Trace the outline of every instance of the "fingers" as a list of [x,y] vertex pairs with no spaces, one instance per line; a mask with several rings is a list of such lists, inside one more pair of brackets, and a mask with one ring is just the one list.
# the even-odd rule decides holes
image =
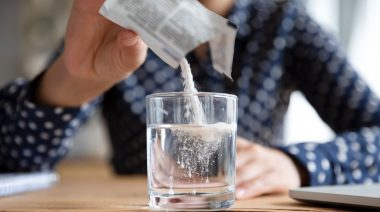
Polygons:
[[251,151],[247,151],[241,152],[243,151],[238,152],[236,156],[236,167],[237,171],[238,171],[248,164],[251,163],[255,162],[256,158],[257,160],[257,155],[255,151],[253,150]]
[[[276,193],[285,193],[291,188],[299,187],[300,183],[299,174],[292,161],[286,155],[279,151],[257,145],[256,144],[254,153],[250,153],[249,151],[238,152],[239,168],[237,168],[236,185],[236,195],[237,199],[244,199],[253,198],[262,195]],[[253,160],[253,154],[255,154],[255,158]]]
[[236,160],[236,185],[239,185],[255,178],[256,178],[264,173],[267,169],[260,158],[261,156],[260,150],[261,150],[260,146],[249,142],[247,140],[240,138],[238,138],[238,143],[240,147],[240,149],[237,153]]
[[[275,172],[278,163],[272,158],[276,155],[273,155],[269,149],[256,144],[250,143],[243,139],[238,139],[238,143],[239,149],[237,153],[237,160],[236,167],[237,165],[236,182],[236,199],[244,199],[253,198],[262,195],[270,193],[277,192],[282,189],[278,182],[282,176],[279,176],[277,172]],[[272,177],[276,174],[276,178]]]
[[[266,173],[255,179],[250,180],[241,185],[236,188],[236,198],[240,200],[253,198],[267,194],[274,193],[278,193],[279,191],[276,187],[276,178],[274,178],[272,173]],[[279,177],[278,175],[277,178]]]
[[256,163],[249,163],[249,164],[242,167],[237,170],[236,179],[236,185],[239,186],[246,183],[258,178],[263,175],[267,172],[267,169],[264,164]]
[[269,186],[265,185],[263,181],[261,180],[264,178],[260,177],[262,178],[254,179],[236,188],[236,198],[240,200],[253,198],[256,197],[257,197],[269,192],[270,191]]
[[245,140],[238,139],[237,144],[238,142],[238,146],[240,146],[240,148],[237,152],[236,163],[237,170],[238,169],[248,163],[255,162],[253,161],[260,157],[262,148],[261,146],[247,141]]
[[253,143],[241,137],[237,137],[237,151],[241,151],[247,149],[251,147]]

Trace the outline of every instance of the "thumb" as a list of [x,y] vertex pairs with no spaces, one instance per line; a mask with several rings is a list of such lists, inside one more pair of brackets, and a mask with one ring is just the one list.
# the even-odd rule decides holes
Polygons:
[[96,56],[95,63],[95,70],[98,76],[109,81],[119,81],[123,79],[130,74],[136,70],[142,65],[145,60],[147,53],[147,47],[144,42],[140,39],[138,35],[132,31],[123,29],[116,34],[116,39],[108,43],[101,48],[98,52]]
[[135,45],[139,40],[139,39],[138,35],[134,32],[130,30],[124,30],[119,33],[119,37],[118,39],[121,45],[124,45],[126,47],[130,47]]
[[119,51],[118,50],[119,61],[120,59],[119,64],[123,68],[127,70],[130,70],[137,69],[145,60],[147,52],[147,47],[146,45],[140,38],[136,33],[130,30],[123,30],[118,34],[117,43]]

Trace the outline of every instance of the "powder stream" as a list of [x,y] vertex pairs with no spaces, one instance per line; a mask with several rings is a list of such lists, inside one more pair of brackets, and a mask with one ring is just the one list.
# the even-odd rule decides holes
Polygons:
[[185,110],[185,118],[189,120],[191,124],[206,124],[205,116],[201,102],[199,100],[198,96],[194,95],[198,92],[195,86],[193,79],[193,75],[192,75],[190,66],[187,60],[184,58],[181,62],[180,64],[182,72],[181,72],[183,80],[184,92],[184,93],[189,94],[195,94],[190,96],[190,97],[186,99]]

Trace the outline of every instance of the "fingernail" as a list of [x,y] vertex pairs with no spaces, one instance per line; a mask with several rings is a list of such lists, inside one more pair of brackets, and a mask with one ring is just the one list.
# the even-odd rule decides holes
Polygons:
[[135,33],[131,31],[126,31],[122,32],[123,39],[130,39],[136,37],[136,33]]
[[132,46],[136,43],[138,39],[137,35],[133,32],[129,31],[124,31],[126,32],[122,32],[121,36],[121,40],[124,45],[127,46]]

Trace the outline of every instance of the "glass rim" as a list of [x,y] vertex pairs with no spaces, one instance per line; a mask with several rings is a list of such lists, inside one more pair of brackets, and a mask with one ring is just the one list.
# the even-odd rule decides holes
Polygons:
[[157,93],[151,94],[146,96],[146,99],[158,98],[173,97],[178,97],[195,96],[193,95],[200,97],[205,96],[209,96],[226,98],[235,99],[237,100],[238,98],[236,95],[232,94],[223,93],[213,92],[197,92],[193,93],[181,92],[159,92],[161,93]]

